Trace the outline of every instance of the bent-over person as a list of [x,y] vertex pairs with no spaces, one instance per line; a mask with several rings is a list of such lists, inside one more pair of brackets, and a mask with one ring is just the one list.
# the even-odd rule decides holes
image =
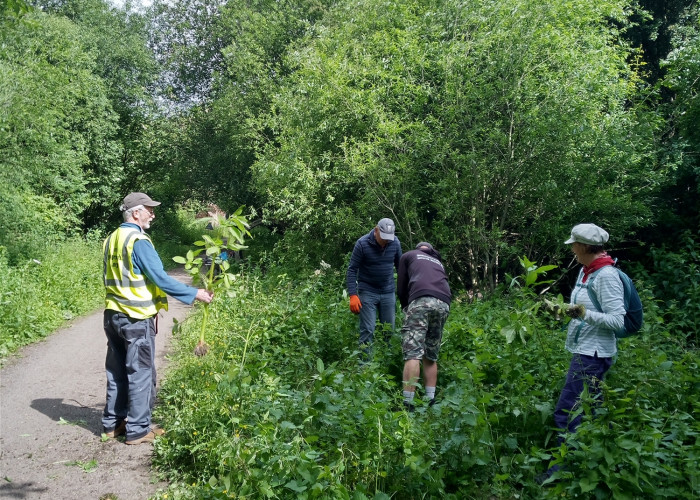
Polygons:
[[404,362],[403,379],[403,387],[404,405],[409,412],[414,410],[413,400],[422,362],[425,396],[431,406],[435,403],[435,395],[438,371],[437,361],[445,323],[449,314],[451,299],[451,293],[446,274],[439,252],[428,242],[420,242],[415,249],[404,254],[400,259],[397,282],[397,293],[405,316],[401,331]]

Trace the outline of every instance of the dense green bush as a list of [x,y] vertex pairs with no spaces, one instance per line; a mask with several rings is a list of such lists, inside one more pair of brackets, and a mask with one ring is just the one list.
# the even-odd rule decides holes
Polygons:
[[[651,166],[655,123],[637,108],[639,74],[633,65],[634,51],[622,38],[632,12],[625,0],[551,2],[490,0],[481,2],[352,0],[336,2],[302,41],[281,58],[294,69],[270,94],[271,105],[260,113],[259,150],[251,167],[253,188],[263,204],[264,219],[301,232],[305,237],[297,250],[328,261],[351,250],[353,242],[381,218],[390,215],[397,224],[397,235],[409,248],[426,239],[440,247],[450,273],[479,288],[491,290],[517,266],[517,258],[524,253],[536,258],[559,258],[564,252],[561,242],[573,224],[593,219],[620,241],[651,218],[649,197],[662,174]],[[220,122],[239,121],[237,106],[229,105]],[[230,66],[224,77],[241,74],[239,68]],[[307,246],[312,240],[325,241],[324,246]]]
[[[688,351],[667,331],[651,292],[642,285],[642,296],[647,304],[647,324],[642,335],[620,342],[620,354],[605,385],[607,398],[596,419],[585,419],[580,431],[561,448],[554,448],[551,416],[569,361],[560,324],[542,312],[537,297],[519,289],[474,302],[457,296],[448,321],[440,361],[437,405],[431,408],[419,400],[416,412],[408,415],[401,408],[401,359],[398,339],[376,345],[373,362],[360,367],[355,319],[348,311],[341,270],[319,269],[308,276],[295,278],[269,270],[264,278],[247,269],[238,274],[233,298],[218,297],[210,309],[210,353],[202,359],[191,355],[197,336],[196,319],[182,323],[177,333],[176,360],[164,386],[156,416],[169,431],[157,442],[155,464],[173,483],[159,498],[348,498],[466,498],[527,498],[579,494],[623,498],[648,497],[659,493],[676,498],[690,498],[698,494],[697,456],[699,378],[696,351]],[[549,488],[538,487],[533,479],[553,461],[567,465],[559,482]],[[590,415],[588,402],[583,411]]]
[[67,235],[75,235],[81,230],[83,212],[97,200],[118,198],[113,187],[118,181],[122,169],[119,162],[123,149],[117,138],[118,128],[117,117],[109,100],[106,82],[94,73],[98,66],[98,57],[93,51],[90,37],[76,25],[64,17],[48,15],[34,9],[20,21],[9,22],[0,16],[0,120],[0,245],[6,247],[10,265],[32,257],[37,247],[47,239],[55,241]]
[[0,282],[0,359],[24,345],[43,338],[68,320],[99,307],[104,297],[104,291],[101,279],[102,253],[100,243],[94,240],[72,239],[56,243],[27,262],[13,266],[9,265],[3,250],[0,246],[0,272],[4,278]]
[[664,312],[663,318],[668,330],[675,333],[675,337],[683,340],[696,347],[700,344],[700,242],[689,232],[685,232],[674,250],[663,247],[650,249],[653,267],[648,274],[656,290]]

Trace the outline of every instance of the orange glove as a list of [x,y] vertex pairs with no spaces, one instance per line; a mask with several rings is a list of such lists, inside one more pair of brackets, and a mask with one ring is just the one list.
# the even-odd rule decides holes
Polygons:
[[355,314],[359,314],[360,310],[362,307],[361,301],[357,295],[351,295],[350,298],[350,308],[351,312]]

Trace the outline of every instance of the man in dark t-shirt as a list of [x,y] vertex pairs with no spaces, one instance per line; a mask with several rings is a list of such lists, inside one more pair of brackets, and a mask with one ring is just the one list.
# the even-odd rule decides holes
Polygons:
[[451,293],[440,254],[427,242],[422,242],[417,245],[415,250],[409,251],[401,257],[398,270],[397,293],[405,316],[402,328],[402,347],[405,364],[403,374],[404,387],[403,391],[405,408],[411,412],[414,408],[413,401],[415,393],[415,385],[420,375],[421,361],[423,365],[423,371],[425,394],[430,405],[434,404],[438,369],[437,361],[444,325],[449,313]]

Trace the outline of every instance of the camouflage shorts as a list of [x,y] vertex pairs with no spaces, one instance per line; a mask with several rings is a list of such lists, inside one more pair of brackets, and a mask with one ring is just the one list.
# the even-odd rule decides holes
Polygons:
[[404,360],[421,359],[425,357],[432,361],[437,361],[444,325],[449,313],[449,305],[436,298],[427,296],[418,298],[409,304],[406,311],[401,331],[402,335],[402,346]]

